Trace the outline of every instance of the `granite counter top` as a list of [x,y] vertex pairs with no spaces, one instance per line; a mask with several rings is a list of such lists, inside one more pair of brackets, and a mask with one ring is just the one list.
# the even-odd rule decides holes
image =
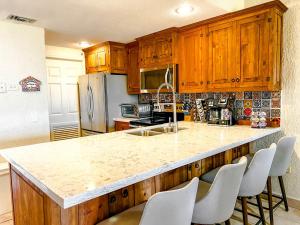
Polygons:
[[252,129],[247,126],[222,127],[190,122],[179,122],[179,127],[188,128],[177,133],[162,134],[156,136],[142,137],[129,134],[125,131],[117,132],[48,143],[27,146],[4,150],[0,154],[21,173],[61,206],[67,208],[108,193],[168,171],[219,153],[280,131],[280,128]]

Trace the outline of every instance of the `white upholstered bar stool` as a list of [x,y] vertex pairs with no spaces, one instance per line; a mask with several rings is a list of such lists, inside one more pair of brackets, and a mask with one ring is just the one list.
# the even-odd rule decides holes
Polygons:
[[[242,205],[243,219],[244,225],[248,225],[247,198],[256,196],[260,214],[259,224],[261,220],[264,225],[266,225],[265,221],[263,209],[261,201],[260,194],[262,193],[267,182],[267,180],[276,150],[276,144],[273,143],[269,148],[260,150],[255,154],[248,167],[244,175],[239,192],[238,196],[242,198]],[[201,179],[207,182],[212,182],[215,171],[218,170],[220,169],[219,168],[202,176]]]
[[[283,176],[286,174],[291,162],[293,153],[294,153],[294,148],[296,140],[296,136],[285,136],[278,141],[276,150],[275,154],[269,174],[267,182],[267,192],[263,192],[268,195],[268,207],[263,207],[269,211],[270,219],[270,225],[274,225],[274,211],[280,204],[284,203],[285,209],[288,212],[288,206],[283,179]],[[282,196],[273,195],[272,190],[272,177],[278,177],[279,182],[281,190]],[[273,197],[279,199],[275,206],[273,206]],[[250,163],[252,159],[250,155],[246,155]],[[234,162],[238,162],[237,158]]]
[[190,225],[191,223],[193,211],[199,180],[198,178],[194,178],[185,186],[180,189],[162,192],[157,193],[150,197],[146,203],[136,206],[125,211],[121,213],[109,218],[97,224],[98,225]]
[[[200,180],[197,194],[196,201],[193,214],[192,223],[197,224],[216,224],[220,223],[225,222],[226,225],[230,225],[230,217],[232,216],[234,209],[241,182],[247,165],[247,161],[246,157],[242,157],[238,164],[232,164],[226,165],[221,167],[216,176],[212,184],[207,183]],[[174,188],[180,188],[186,184],[182,184]]]

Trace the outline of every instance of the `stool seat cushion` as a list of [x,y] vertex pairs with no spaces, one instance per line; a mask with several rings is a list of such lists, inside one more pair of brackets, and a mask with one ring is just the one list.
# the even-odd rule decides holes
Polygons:
[[[200,177],[200,180],[204,181],[208,183],[213,183],[214,180],[216,175],[220,169],[222,167],[218,167],[204,174]],[[253,157],[253,156],[249,154],[244,156],[247,157],[247,164],[246,171],[249,166],[251,161],[252,161]],[[241,158],[241,157],[237,158],[232,161],[232,164],[235,164],[239,162]]]
[[136,206],[118,214],[98,223],[97,225],[139,225],[143,212],[144,208],[146,203],[144,203]]
[[[208,192],[211,186],[211,184],[200,180],[199,182],[196,198],[196,202],[202,199]],[[190,181],[183,183],[177,186],[172,188],[171,190],[174,190],[182,188],[188,184],[189,182]]]

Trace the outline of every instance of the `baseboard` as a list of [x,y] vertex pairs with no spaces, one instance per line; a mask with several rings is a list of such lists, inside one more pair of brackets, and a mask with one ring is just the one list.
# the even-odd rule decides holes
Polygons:
[[300,201],[295,199],[289,198],[288,199],[288,203],[290,207],[300,210]]

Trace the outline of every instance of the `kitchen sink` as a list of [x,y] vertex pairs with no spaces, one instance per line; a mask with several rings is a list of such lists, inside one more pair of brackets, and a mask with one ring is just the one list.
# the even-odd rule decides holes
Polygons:
[[[150,136],[154,136],[167,133],[173,133],[174,127],[162,126],[158,127],[150,128],[142,128],[138,130],[131,131],[125,132],[128,134],[138,136],[146,136],[144,137]],[[184,130],[188,128],[181,127],[178,127],[178,131]]]
[[149,136],[153,136],[162,134],[162,132],[160,132],[149,130],[136,130],[138,131],[126,132],[129,134],[137,136],[145,136],[145,137]]

